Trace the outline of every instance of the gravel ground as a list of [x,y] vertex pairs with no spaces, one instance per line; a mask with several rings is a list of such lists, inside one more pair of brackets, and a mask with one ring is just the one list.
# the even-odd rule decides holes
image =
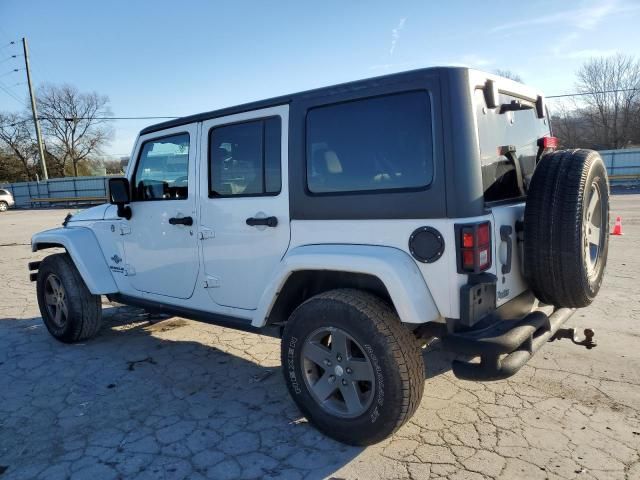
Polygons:
[[506,381],[479,384],[455,379],[447,367],[449,358],[435,348],[425,353],[427,372],[423,402],[412,420],[388,441],[366,449],[343,446],[319,434],[301,416],[289,398],[280,372],[278,340],[180,319],[146,315],[141,310],[105,304],[105,319],[100,336],[86,344],[64,345],[51,338],[40,321],[34,285],[27,280],[26,262],[44,257],[44,252],[32,254],[28,245],[31,233],[61,223],[65,210],[11,211],[0,215],[0,267],[3,289],[0,305],[0,478],[73,478],[93,480],[115,478],[315,478],[354,479],[399,478],[426,479],[536,478],[563,479],[640,479],[640,254],[640,195],[617,195],[612,198],[612,216],[622,215],[625,236],[612,238],[606,281],[596,303],[572,316],[568,325],[595,328],[598,347],[588,351],[565,340],[549,344],[515,376]]

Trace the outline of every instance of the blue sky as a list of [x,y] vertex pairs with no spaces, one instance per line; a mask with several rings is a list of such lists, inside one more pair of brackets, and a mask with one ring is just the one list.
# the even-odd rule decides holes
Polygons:
[[[185,115],[273,96],[346,81],[434,65],[461,64],[485,70],[510,69],[549,95],[573,91],[575,69],[589,56],[622,53],[640,56],[640,0],[611,0],[459,1],[279,1],[133,1],[111,0],[103,2],[76,1],[0,0],[0,46],[26,35],[31,47],[33,74],[36,85],[43,82],[66,83],[108,95],[113,113],[119,116]],[[128,154],[139,129],[155,121],[116,121],[114,139],[105,151],[111,154]],[[27,98],[23,71],[10,74],[14,61],[4,59],[14,52],[9,47],[0,49],[0,84],[19,98]],[[0,110],[19,110],[22,105],[0,88]]]

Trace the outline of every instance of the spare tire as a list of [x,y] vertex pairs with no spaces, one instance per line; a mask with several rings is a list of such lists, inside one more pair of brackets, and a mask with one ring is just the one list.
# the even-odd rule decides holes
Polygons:
[[535,170],[527,194],[524,224],[524,274],[533,293],[542,302],[559,307],[580,308],[591,304],[601,286],[608,253],[609,225],[609,185],[605,165],[599,154],[591,150],[580,149],[557,151],[543,156]]

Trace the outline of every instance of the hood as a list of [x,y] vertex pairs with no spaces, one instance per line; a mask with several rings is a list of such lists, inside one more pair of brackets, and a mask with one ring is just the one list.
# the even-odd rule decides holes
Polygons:
[[83,210],[73,214],[69,221],[69,223],[77,221],[103,220],[105,215],[106,210],[112,205],[109,204],[103,204]]

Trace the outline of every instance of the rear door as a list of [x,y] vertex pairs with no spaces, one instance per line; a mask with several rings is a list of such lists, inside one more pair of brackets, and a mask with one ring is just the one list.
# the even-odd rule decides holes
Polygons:
[[201,195],[200,226],[206,288],[212,300],[219,305],[249,310],[256,309],[263,291],[288,248],[290,237],[288,185],[288,106],[285,105],[213,119],[203,123],[201,146],[205,163],[200,176]]
[[522,233],[518,231],[523,220],[526,197],[526,190],[535,168],[538,151],[538,138],[550,135],[547,118],[538,119],[534,104],[518,97],[500,93],[500,103],[505,105],[515,100],[531,108],[512,111],[501,111],[500,107],[493,109],[487,108],[483,90],[476,89],[474,96],[482,170],[482,174],[485,204],[491,209],[493,220],[494,256],[498,279],[497,288],[497,307],[522,293],[528,288],[524,279],[522,268]]

